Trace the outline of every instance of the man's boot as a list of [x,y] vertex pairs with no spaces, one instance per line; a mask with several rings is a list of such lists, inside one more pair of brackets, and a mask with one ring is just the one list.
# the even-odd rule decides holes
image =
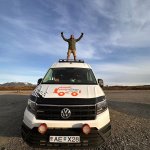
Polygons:
[[67,62],[69,60],[69,56],[67,56]]

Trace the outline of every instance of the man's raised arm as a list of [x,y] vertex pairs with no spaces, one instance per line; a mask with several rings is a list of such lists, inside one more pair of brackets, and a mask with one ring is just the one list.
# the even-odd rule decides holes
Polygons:
[[76,38],[76,42],[77,42],[83,37],[83,33],[82,32],[80,36],[77,40]]
[[64,36],[62,31],[61,34],[61,38],[62,36],[63,40],[68,42],[68,38],[67,40]]

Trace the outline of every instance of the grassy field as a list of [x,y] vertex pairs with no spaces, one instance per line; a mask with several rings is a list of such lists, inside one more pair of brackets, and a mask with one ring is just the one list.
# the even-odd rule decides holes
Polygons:
[[[147,85],[143,86],[106,86],[102,88],[105,90],[150,90],[150,85]],[[23,91],[26,90],[24,91],[30,90],[34,90],[36,86],[0,86],[0,91]]]
[[0,91],[25,91],[23,90],[27,91],[25,90],[31,90],[35,89],[36,86],[0,86]]

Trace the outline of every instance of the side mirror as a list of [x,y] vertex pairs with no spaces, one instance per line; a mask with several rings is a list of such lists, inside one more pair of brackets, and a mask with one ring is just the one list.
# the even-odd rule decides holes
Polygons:
[[98,84],[99,82],[100,87],[104,87],[104,83],[102,79],[98,79]]
[[39,80],[38,78],[37,85],[39,85],[41,83],[42,79],[41,77]]

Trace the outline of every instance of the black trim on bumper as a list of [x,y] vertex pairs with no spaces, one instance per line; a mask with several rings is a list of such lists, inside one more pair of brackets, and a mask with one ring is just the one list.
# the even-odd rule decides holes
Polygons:
[[[22,126],[22,131],[21,129],[22,137],[27,143],[29,145],[33,147],[40,147],[55,148],[59,148],[57,149],[64,148],[74,149],[81,148],[96,148],[98,147],[106,141],[111,135],[111,127],[110,123],[109,123],[101,129],[99,130],[98,130],[95,128],[91,128],[91,133],[87,135],[83,134],[80,128],[63,128],[55,129],[57,128],[50,129],[43,135],[42,135],[38,132],[37,127],[33,128],[32,130],[29,128],[24,124]],[[49,141],[49,137],[50,135],[63,136],[80,136],[81,143],[50,143]]]

